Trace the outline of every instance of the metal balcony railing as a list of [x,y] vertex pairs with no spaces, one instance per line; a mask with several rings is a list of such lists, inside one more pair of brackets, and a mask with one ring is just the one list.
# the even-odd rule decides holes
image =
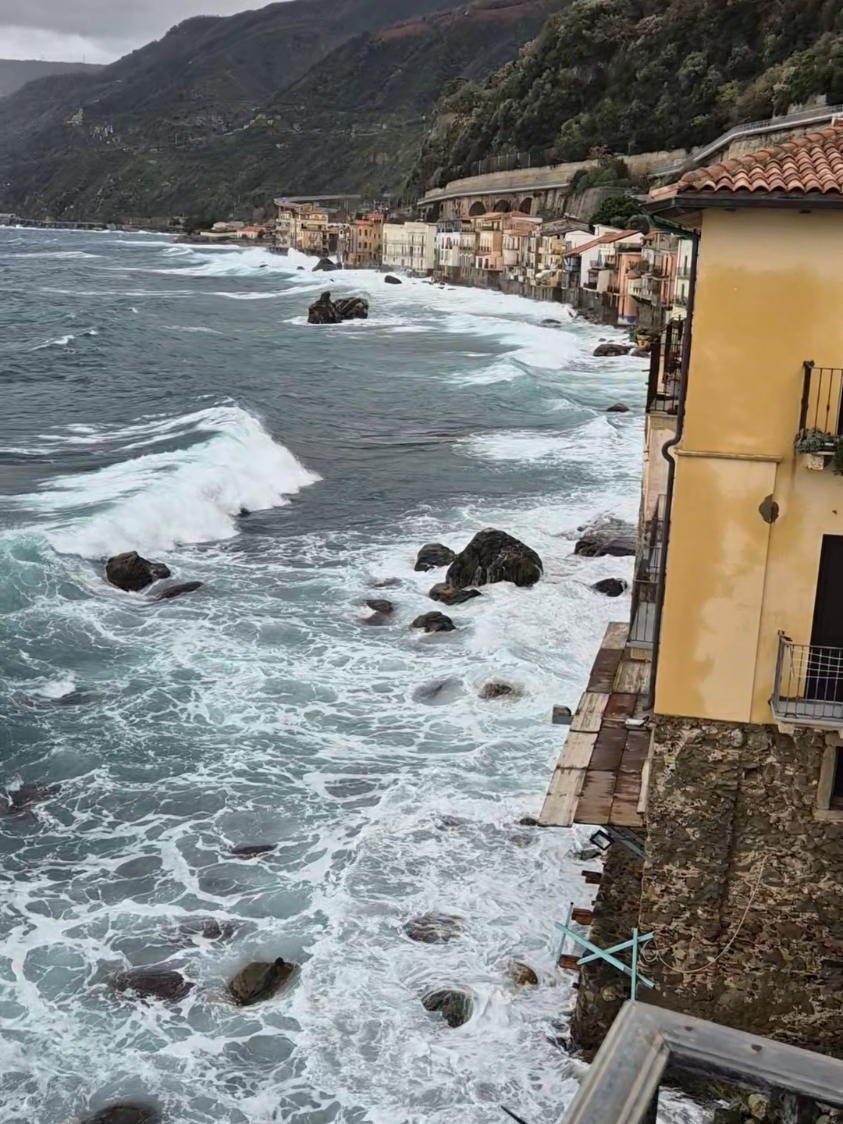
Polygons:
[[800,416],[799,437],[815,430],[830,437],[829,445],[833,445],[833,438],[843,433],[843,418],[841,410],[843,403],[843,369],[817,367],[812,360],[804,363],[803,391]]
[[654,646],[656,609],[660,594],[663,556],[666,538],[665,512],[666,508],[666,495],[659,495],[653,515],[647,524],[640,552],[636,562],[635,577],[633,583],[630,630],[628,643],[636,648],[650,649]]
[[774,690],[770,703],[775,718],[783,723],[839,729],[843,727],[843,648],[795,644],[786,636],[780,633]]

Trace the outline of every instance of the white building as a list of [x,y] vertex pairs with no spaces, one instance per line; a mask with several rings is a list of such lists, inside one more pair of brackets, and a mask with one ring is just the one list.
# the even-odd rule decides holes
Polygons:
[[432,272],[435,266],[436,242],[437,229],[435,225],[421,222],[408,222],[401,224],[384,223],[382,259],[384,266],[420,276],[424,276]]

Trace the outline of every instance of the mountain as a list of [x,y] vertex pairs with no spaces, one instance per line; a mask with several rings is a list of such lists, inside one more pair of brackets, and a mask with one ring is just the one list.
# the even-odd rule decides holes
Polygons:
[[795,106],[826,98],[830,104],[843,101],[843,0],[698,0],[578,0],[550,19],[536,39],[523,49],[515,62],[482,82],[467,85],[441,100],[414,177],[419,186],[468,174],[475,163],[491,157],[534,150],[547,160],[579,160],[597,147],[621,154],[702,145],[734,124],[769,117]]
[[481,80],[513,56],[567,0],[484,0],[454,9],[452,0],[293,0],[229,17],[201,17],[184,21],[161,39],[94,74],[54,76],[29,85],[0,103],[0,186],[0,210],[62,218],[150,217],[178,213],[247,214],[279,193],[382,192],[399,190],[405,171],[411,167],[426,124],[425,117],[450,81],[463,76]]
[[100,71],[101,67],[92,64],[72,63],[32,60],[14,60],[0,59],[0,98],[13,93],[28,82],[54,74]]

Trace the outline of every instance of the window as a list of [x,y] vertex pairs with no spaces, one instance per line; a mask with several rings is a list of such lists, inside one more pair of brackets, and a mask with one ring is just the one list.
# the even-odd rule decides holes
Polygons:
[[835,752],[834,773],[830,798],[829,803],[830,808],[839,810],[843,810],[843,749],[836,747]]
[[843,821],[843,745],[827,745],[824,749],[818,787],[815,817],[826,820]]

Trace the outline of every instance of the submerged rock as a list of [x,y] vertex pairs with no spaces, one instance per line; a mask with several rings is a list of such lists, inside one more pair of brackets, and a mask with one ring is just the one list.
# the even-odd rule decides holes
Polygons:
[[457,916],[435,912],[431,912],[412,918],[403,924],[403,931],[411,940],[421,943],[446,943],[461,936],[464,930],[463,919]]
[[149,561],[143,558],[137,552],[133,551],[114,556],[107,561],[105,574],[107,582],[125,591],[136,592],[143,590],[158,580],[169,577],[171,573],[168,567],[163,564]]
[[467,992],[454,989],[439,989],[428,993],[422,997],[422,1003],[426,1010],[440,1014],[450,1028],[454,1028],[464,1025],[473,1015],[473,1001],[471,995]]
[[276,850],[278,844],[243,844],[232,847],[230,850],[231,855],[238,858],[252,858],[268,854]]
[[504,681],[496,680],[485,683],[479,692],[479,698],[486,700],[496,699],[504,697],[515,698],[523,697],[523,690],[518,687]]
[[611,556],[615,557],[634,556],[637,551],[637,532],[634,526],[614,517],[609,517],[597,521],[589,526],[581,529],[581,537],[575,545],[574,554],[586,557],[596,557]]
[[592,354],[597,357],[614,357],[627,355],[632,349],[632,345],[609,342],[605,342],[598,345]]
[[534,816],[526,815],[521,817],[518,822],[519,826],[533,827],[537,827],[541,826],[538,820]]
[[161,1117],[158,1111],[151,1107],[125,1102],[121,1102],[109,1106],[82,1120],[81,1124],[159,1124]]
[[590,587],[595,591],[610,597],[619,597],[628,590],[628,584],[625,580],[613,578],[606,578],[595,583]]
[[446,583],[436,583],[429,592],[429,597],[434,600],[450,606],[457,605],[481,596],[481,591],[474,589],[459,589],[451,586]]
[[228,940],[236,934],[238,926],[231,922],[226,920],[221,921],[216,918],[204,918],[184,923],[177,928],[180,936],[210,940]]
[[370,599],[365,602],[369,608],[373,610],[373,612],[388,615],[394,613],[394,606],[391,601],[384,599]]
[[228,983],[229,992],[236,1003],[241,1006],[249,1006],[269,998],[290,981],[296,969],[296,965],[287,962],[282,958],[278,958],[272,963],[258,962],[250,964]]
[[532,586],[542,577],[543,565],[538,554],[519,540],[500,530],[486,529],[477,534],[463,551],[458,554],[448,569],[446,581],[451,587],[463,588],[506,581],[522,587]]
[[377,589],[389,589],[402,587],[403,582],[398,578],[375,579],[371,583],[372,588]]
[[13,815],[21,813],[40,803],[49,800],[60,794],[60,785],[41,786],[31,783],[25,783],[16,789],[7,791],[0,796],[0,814],[7,815]]
[[649,358],[651,353],[649,348],[640,346],[635,346],[629,354],[631,357],[642,358]]
[[114,989],[122,993],[131,992],[143,998],[156,999],[164,1001],[180,1001],[193,989],[194,984],[183,977],[179,972],[170,969],[151,967],[140,967],[121,972],[112,977],[109,982]]
[[387,274],[384,279],[385,283],[395,285],[400,285],[403,283],[397,276]]
[[198,581],[194,581],[168,587],[151,597],[149,601],[156,602],[160,602],[173,599],[188,593],[193,592],[201,588],[203,583]]
[[607,408],[606,413],[623,413],[630,412],[630,407],[623,403],[616,403]]
[[514,960],[510,960],[506,967],[507,973],[516,985],[521,986],[537,986],[539,982],[536,972],[527,964]]
[[437,543],[425,544],[419,551],[414,570],[420,572],[424,572],[450,565],[456,556],[454,551],[442,544]]
[[445,705],[456,700],[463,692],[462,680],[456,678],[446,678],[422,685],[414,690],[412,696],[414,700],[429,705]]
[[431,612],[417,617],[412,623],[411,627],[415,629],[422,629],[427,633],[445,632],[454,631],[456,627],[451,619],[440,612]]
[[388,625],[392,622],[392,613],[375,612],[368,617],[361,618],[361,622],[364,626],[377,627]]

